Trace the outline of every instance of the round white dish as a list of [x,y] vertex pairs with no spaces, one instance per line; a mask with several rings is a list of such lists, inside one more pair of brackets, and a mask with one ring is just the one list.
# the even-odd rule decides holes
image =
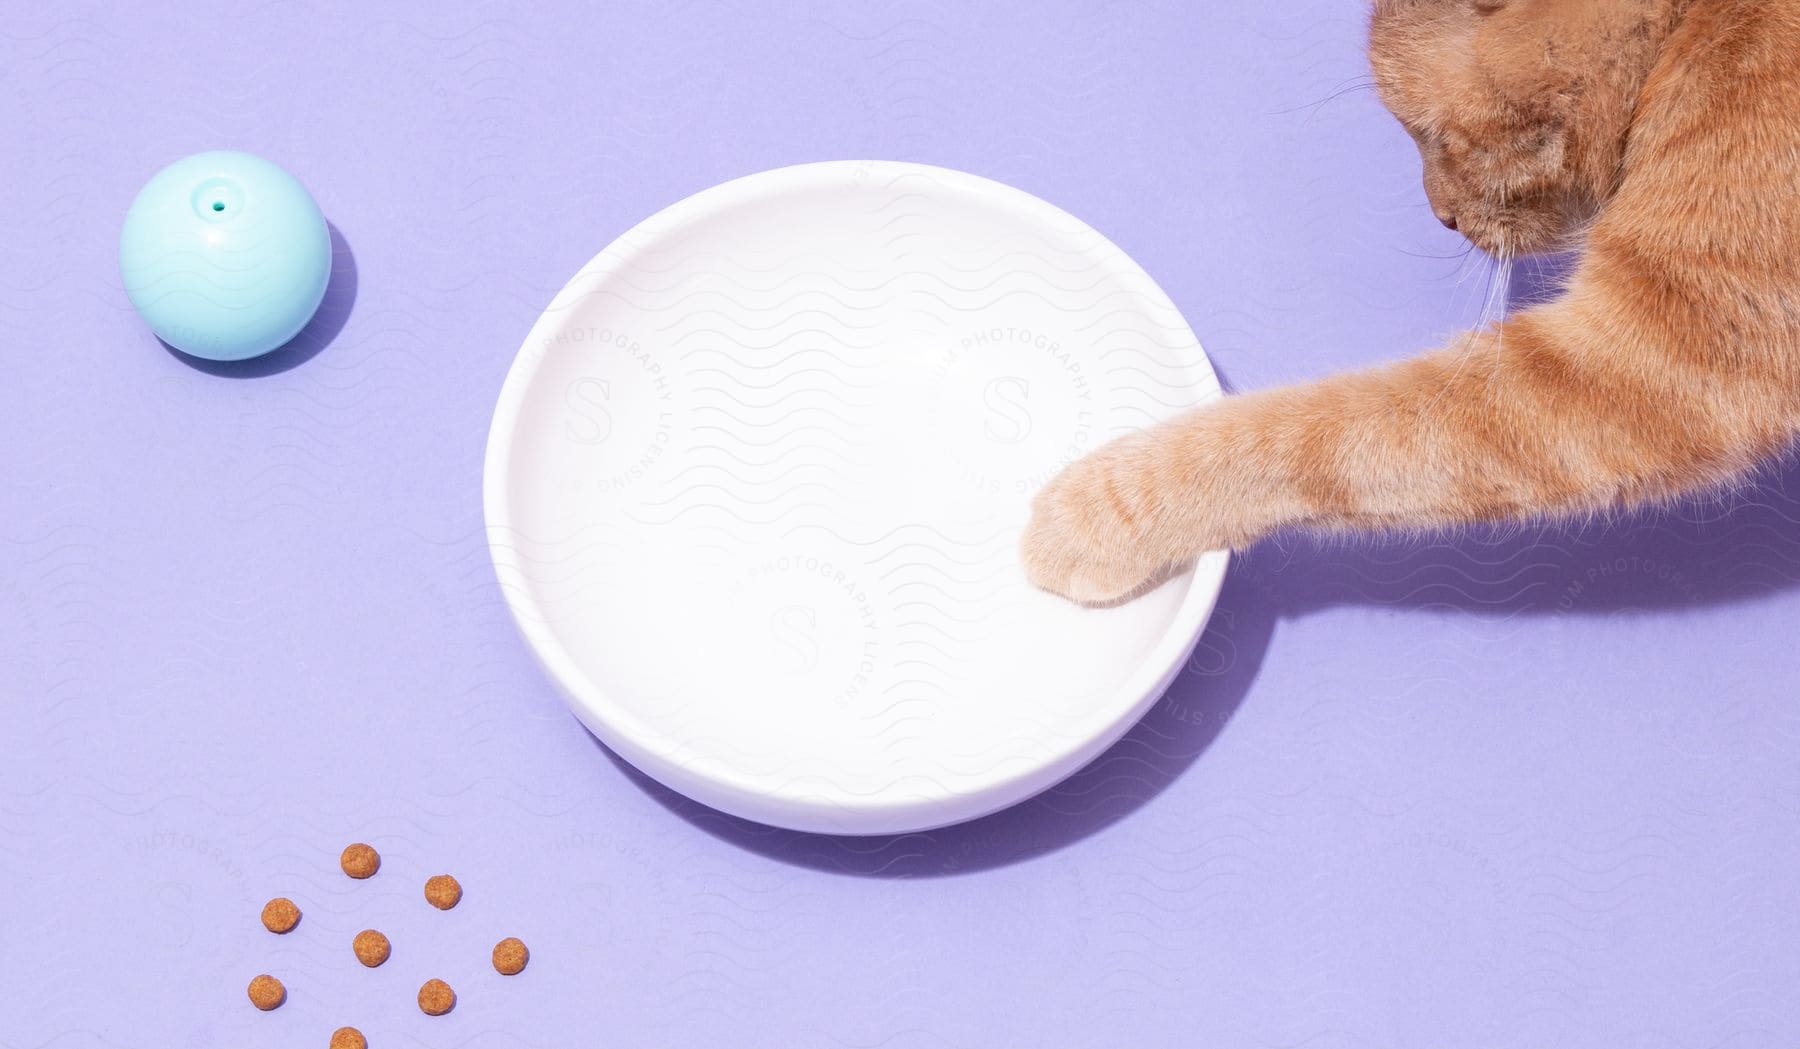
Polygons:
[[581,269],[535,323],[508,374],[491,427],[484,477],[489,544],[503,593],[528,642],[587,727],[634,766],[679,792],[729,813],[791,829],[846,834],[903,833],[962,821],[1017,803],[1074,772],[1118,739],[1165,689],[1206,624],[1228,557],[1215,551],[1149,594],[1116,609],[1083,609],[1028,585],[1016,549],[1034,491],[1077,454],[1218,395],[1218,383],[1194,335],[1161,289],[1118,248],[1076,218],[1022,191],[960,172],[899,162],[823,162],[769,171],[714,187],[671,206],[624,234]]

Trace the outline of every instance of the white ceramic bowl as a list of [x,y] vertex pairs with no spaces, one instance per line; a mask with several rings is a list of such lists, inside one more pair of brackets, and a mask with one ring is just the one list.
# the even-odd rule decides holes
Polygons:
[[967,174],[909,163],[832,162],[778,169],[720,185],[675,204],[618,238],[570,281],[532,328],[506,380],[490,432],[484,491],[491,552],[505,596],[529,643],[591,731],[632,764],[674,789],[732,814],[799,830],[860,834],[912,831],[967,820],[1019,801],[1071,774],[1119,737],[1165,689],[1205,625],[1227,562],[1220,551],[1130,605],[1088,611],[1031,588],[1018,566],[1017,543],[1033,491],[1078,453],[1218,395],[1217,382],[1192,332],[1158,286],[1118,248],[1074,217],[1026,193]]

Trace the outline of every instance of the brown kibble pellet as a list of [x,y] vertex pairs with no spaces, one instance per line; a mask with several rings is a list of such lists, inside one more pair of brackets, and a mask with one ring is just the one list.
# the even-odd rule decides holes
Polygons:
[[447,910],[457,905],[461,898],[462,892],[460,885],[454,877],[445,874],[431,876],[425,883],[424,894],[427,901],[439,909]]
[[270,900],[261,911],[261,922],[269,931],[279,934],[284,934],[292,930],[297,924],[301,916],[299,908],[288,898],[281,897]]
[[356,879],[365,879],[376,873],[380,865],[380,856],[374,848],[364,843],[352,843],[344,849],[340,857],[340,865],[347,875]]
[[353,940],[353,949],[356,956],[363,965],[373,968],[381,965],[389,958],[391,947],[390,942],[384,934],[376,930],[367,929],[358,933]]
[[248,995],[253,1004],[260,1010],[266,1011],[278,1008],[285,1000],[285,988],[279,980],[269,974],[262,974],[253,978],[248,985]]
[[492,952],[492,962],[497,971],[504,975],[514,975],[524,970],[529,958],[529,951],[520,939],[513,937],[509,937],[497,943]]
[[334,1031],[331,1037],[329,1049],[367,1049],[367,1040],[359,1030],[353,1027],[344,1026]]
[[421,988],[418,994],[418,1005],[425,1014],[436,1016],[449,1012],[455,1006],[456,996],[450,986],[440,979],[429,979]]

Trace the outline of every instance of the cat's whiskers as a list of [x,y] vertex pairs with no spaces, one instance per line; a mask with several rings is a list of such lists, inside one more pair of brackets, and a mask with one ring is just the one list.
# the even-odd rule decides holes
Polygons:
[[[1481,267],[1477,266],[1472,267],[1467,264],[1472,260],[1480,260],[1488,258],[1484,253],[1477,251],[1475,244],[1471,240],[1462,255],[1458,266],[1456,286],[1459,291],[1466,286],[1470,277],[1482,273]],[[1459,311],[1464,304],[1459,302],[1458,305]],[[1491,279],[1491,271],[1487,274]]]
[[1480,343],[1485,336],[1490,314],[1494,307],[1497,288],[1504,270],[1507,278],[1506,283],[1510,284],[1510,264],[1496,257],[1495,265],[1489,268],[1487,285],[1477,322],[1472,326],[1470,338],[1466,340],[1457,358],[1451,373],[1440,386],[1436,394],[1425,407],[1423,414],[1429,415],[1450,390],[1454,389],[1459,378],[1471,359],[1481,353]]
[[1346,95],[1364,91],[1370,91],[1376,89],[1376,82],[1372,74],[1363,74],[1341,83],[1323,98],[1311,103],[1278,111],[1273,115],[1288,115],[1304,110],[1310,110],[1309,120],[1330,102]]
[[1505,318],[1508,308],[1515,260],[1502,235],[1501,249],[1494,259],[1489,296],[1478,324],[1478,330],[1492,329],[1493,352],[1490,357],[1485,389],[1492,399],[1495,377],[1501,373],[1504,357]]

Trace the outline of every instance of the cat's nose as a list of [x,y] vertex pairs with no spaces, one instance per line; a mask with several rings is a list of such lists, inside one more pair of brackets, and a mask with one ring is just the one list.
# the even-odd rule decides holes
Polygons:
[[1458,231],[1458,224],[1456,216],[1451,213],[1439,211],[1435,213],[1440,222],[1448,229],[1452,231]]

